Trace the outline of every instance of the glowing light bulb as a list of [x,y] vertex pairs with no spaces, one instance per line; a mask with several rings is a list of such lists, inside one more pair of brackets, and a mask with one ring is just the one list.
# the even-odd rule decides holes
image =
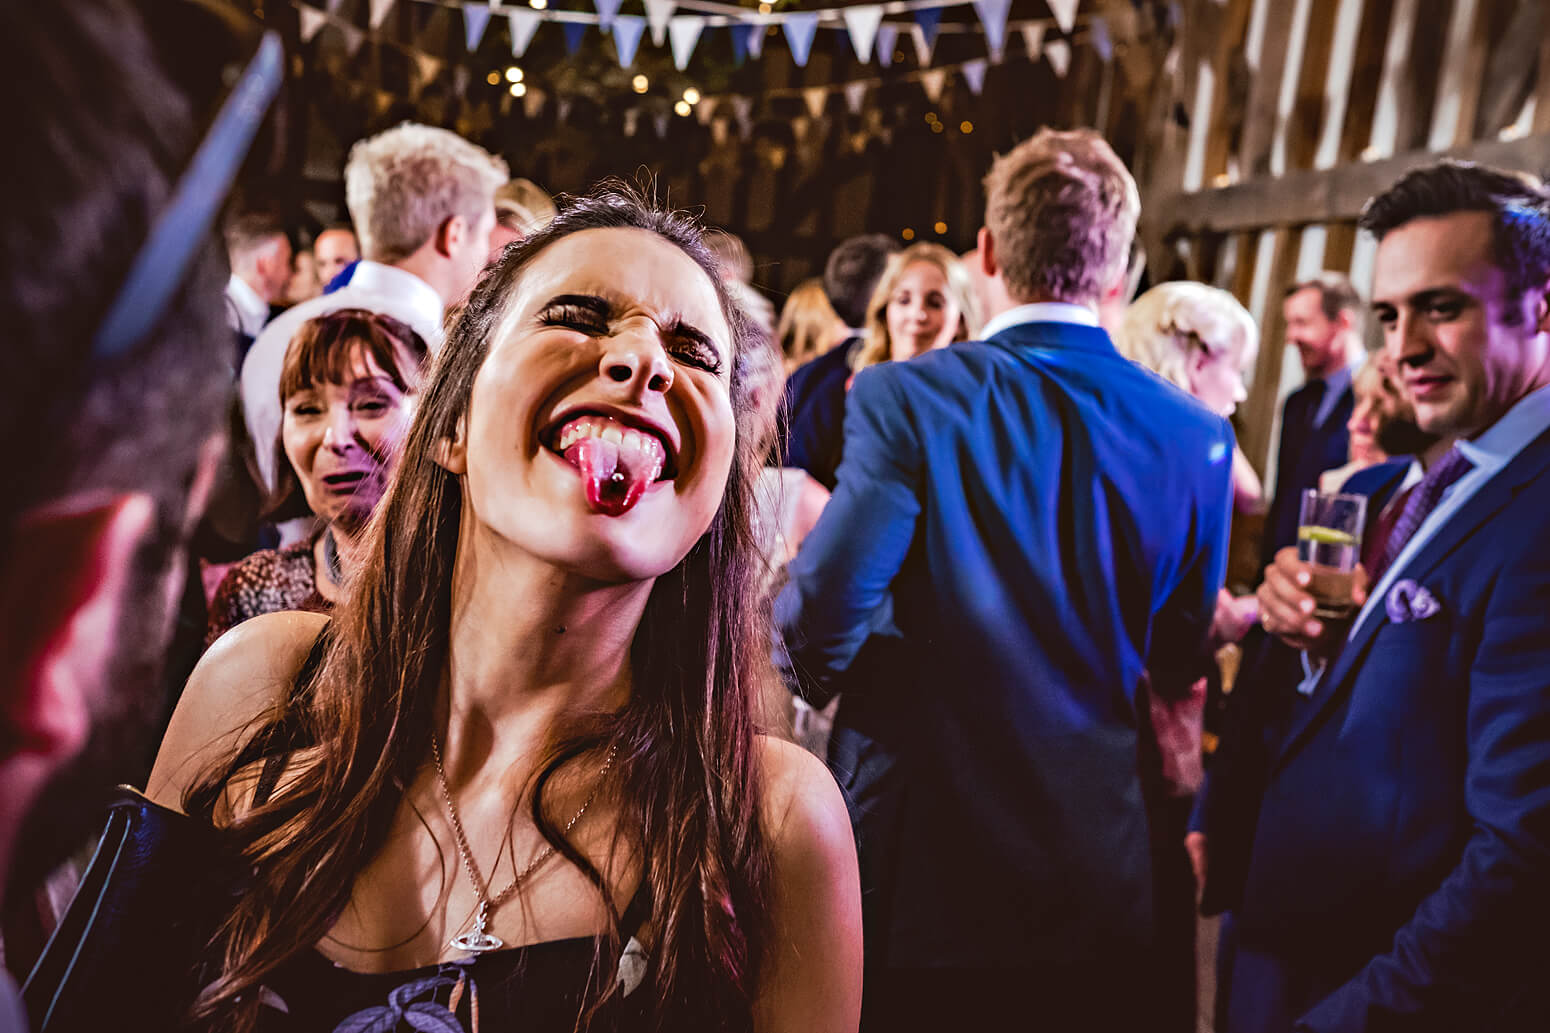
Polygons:
[[632,89],[638,94],[645,94],[649,88],[649,79],[643,74],[637,74],[632,81]]
[[530,6],[536,10],[544,10],[547,6],[547,0],[530,0]]
[[674,111],[680,116],[686,117],[692,113],[692,107],[687,101],[681,100],[674,104]]
[[960,123],[960,132],[966,135],[971,133],[975,130],[972,121],[965,120]]
[[524,73],[520,67],[514,65],[508,67],[505,72],[505,77],[508,82],[513,83],[517,83],[523,81]]
[[519,98],[523,97],[527,91],[526,84],[519,82],[511,84],[509,91],[511,96]]
[[685,89],[683,93],[683,100],[691,105],[697,104],[701,99],[701,92],[692,86]]
[[498,85],[501,81],[501,76],[499,72],[491,71],[487,76],[487,82],[491,85]]
[[947,230],[947,224],[943,221],[937,221],[934,225],[933,229],[938,235],[945,234]]
[[915,234],[913,229],[909,227],[905,227],[901,232],[901,237],[906,241],[914,240]]

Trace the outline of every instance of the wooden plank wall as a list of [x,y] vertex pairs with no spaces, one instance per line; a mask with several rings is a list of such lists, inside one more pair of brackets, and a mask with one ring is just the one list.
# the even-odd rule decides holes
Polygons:
[[1301,371],[1284,348],[1280,301],[1285,285],[1325,268],[1345,272],[1363,292],[1370,286],[1373,243],[1356,232],[1355,220],[1364,201],[1407,170],[1446,154],[1539,172],[1550,170],[1550,16],[1542,0],[1191,0],[1186,4],[1181,59],[1170,63],[1158,90],[1189,114],[1187,132],[1151,135],[1145,146],[1170,153],[1137,155],[1143,174],[1143,226],[1153,281],[1184,277],[1215,283],[1239,296],[1262,327],[1262,346],[1238,429],[1246,454],[1263,473],[1272,458],[1280,401],[1301,382]]

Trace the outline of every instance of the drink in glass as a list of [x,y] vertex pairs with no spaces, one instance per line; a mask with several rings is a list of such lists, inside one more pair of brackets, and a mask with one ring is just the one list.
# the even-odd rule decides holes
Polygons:
[[1317,618],[1338,620],[1351,616],[1355,608],[1352,592],[1355,570],[1360,558],[1362,528],[1365,522],[1366,496],[1308,490],[1302,496],[1298,535],[1298,556],[1310,569],[1309,593],[1315,600],[1314,614]]

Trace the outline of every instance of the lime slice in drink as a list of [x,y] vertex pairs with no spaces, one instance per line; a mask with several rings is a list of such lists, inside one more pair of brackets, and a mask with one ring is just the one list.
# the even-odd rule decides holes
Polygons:
[[1328,545],[1355,545],[1355,537],[1347,532],[1320,526],[1304,525],[1299,527],[1298,534],[1299,540]]

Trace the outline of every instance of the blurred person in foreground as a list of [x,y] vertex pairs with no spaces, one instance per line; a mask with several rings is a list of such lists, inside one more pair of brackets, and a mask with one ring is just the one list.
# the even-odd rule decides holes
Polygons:
[[1378,239],[1371,306],[1420,430],[1438,439],[1427,462],[1401,461],[1359,472],[1345,488],[1370,496],[1362,556],[1351,586],[1352,617],[1316,619],[1310,569],[1291,547],[1278,553],[1259,590],[1263,627],[1302,654],[1303,679],[1263,766],[1254,809],[1210,825],[1208,880],[1234,899],[1238,944],[1226,1017],[1230,1033],[1364,1033],[1477,1029],[1513,1033],[1550,1029],[1550,953],[1542,935],[1550,914],[1550,553],[1544,548],[1550,511],[1550,191],[1532,176],[1446,160],[1408,173],[1365,206],[1359,225]]
[[823,289],[821,280],[813,278],[801,283],[792,291],[781,308],[775,334],[783,354],[787,374],[848,338],[850,333],[833,309]]
[[[161,707],[159,673],[181,577],[183,541],[198,515],[218,450],[217,425],[230,388],[229,357],[211,343],[229,339],[221,290],[226,271],[212,212],[174,190],[198,142],[192,101],[168,77],[133,6],[112,0],[67,3],[0,5],[0,81],[17,104],[8,129],[15,153],[0,200],[6,232],[0,250],[6,333],[0,356],[0,437],[11,460],[0,516],[0,606],[6,644],[0,690],[0,879],[11,902],[31,892],[43,875],[98,828],[112,785],[139,770],[146,725]],[[178,226],[181,260],[144,264],[142,249],[155,227]],[[116,304],[132,275],[171,276],[132,294],[149,326],[127,330]],[[11,978],[0,972],[0,1031],[26,1028]],[[225,183],[207,182],[217,199]]]
[[794,562],[776,606],[788,679],[815,704],[843,685],[828,761],[847,792],[861,856],[868,975],[863,1024],[875,1030],[986,1028],[1017,1013],[1061,1031],[1144,1029],[1147,1000],[1113,990],[1114,978],[1148,962],[1153,930],[1148,825],[1137,772],[1137,687],[1145,671],[1161,699],[1185,698],[1210,661],[1205,644],[1226,559],[1233,438],[1227,421],[1119,355],[1098,322],[1097,302],[1123,278],[1140,207],[1136,183],[1108,145],[1092,131],[1041,132],[996,161],[989,174],[980,252],[992,312],[983,339],[861,370],[847,397],[844,455],[834,495]]
[[207,646],[235,625],[260,614],[288,610],[327,612],[342,593],[346,577],[355,571],[365,527],[386,489],[396,466],[421,385],[427,354],[425,342],[406,324],[382,314],[345,308],[304,322],[288,350],[279,385],[284,414],[277,450],[278,487],[270,515],[315,517],[320,526],[305,540],[279,550],[261,550],[241,560],[226,573],[210,605],[205,641]]
[[831,305],[848,331],[844,339],[791,373],[786,385],[784,407],[788,422],[786,440],[781,444],[785,465],[805,470],[830,491],[843,445],[846,388],[853,373],[852,363],[864,337],[866,317],[871,298],[891,256],[901,250],[893,238],[880,234],[867,234],[846,239],[829,255],[821,282]]
[[[351,150],[345,169],[346,202],[359,237],[363,257],[347,286],[294,307],[271,322],[258,337],[241,368],[241,393],[245,419],[264,491],[273,491],[276,484],[275,456],[266,443],[275,441],[282,421],[277,385],[288,346],[302,322],[338,309],[353,308],[385,313],[409,325],[435,351],[441,343],[443,309],[464,297],[487,264],[495,220],[494,193],[507,179],[506,163],[450,131],[408,122],[359,142]],[[293,526],[281,544],[293,542],[305,529]]]
[[548,193],[528,179],[518,177],[501,186],[495,193],[496,225],[491,235],[491,259],[497,259],[506,245],[526,238],[546,226],[557,215],[557,207]]

